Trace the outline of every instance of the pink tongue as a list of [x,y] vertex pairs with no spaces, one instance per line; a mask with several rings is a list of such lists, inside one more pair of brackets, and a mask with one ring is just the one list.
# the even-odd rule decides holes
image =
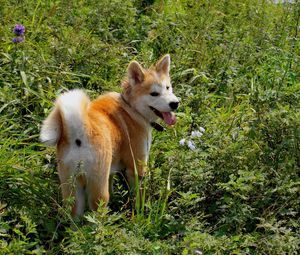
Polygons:
[[163,116],[163,118],[166,124],[170,125],[174,125],[176,122],[176,117],[174,113],[172,112],[161,112],[161,113]]

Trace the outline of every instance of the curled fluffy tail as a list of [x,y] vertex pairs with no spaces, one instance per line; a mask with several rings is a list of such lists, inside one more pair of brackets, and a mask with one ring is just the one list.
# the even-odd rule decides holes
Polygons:
[[85,135],[84,128],[84,121],[87,107],[90,101],[87,95],[81,90],[72,90],[61,95],[57,100],[54,108],[50,114],[43,123],[42,125],[40,137],[41,142],[51,146],[56,146],[63,134],[67,139],[75,138],[73,137],[80,138]]

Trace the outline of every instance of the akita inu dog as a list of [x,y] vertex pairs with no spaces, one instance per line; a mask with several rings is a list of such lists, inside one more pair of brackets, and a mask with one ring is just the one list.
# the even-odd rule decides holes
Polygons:
[[[134,186],[135,170],[141,178],[145,172],[144,166],[147,162],[151,143],[151,128],[164,129],[154,121],[161,117],[167,125],[174,125],[176,121],[175,115],[172,111],[178,109],[179,100],[173,93],[169,75],[170,63],[170,55],[165,55],[153,66],[145,70],[138,62],[133,61],[128,65],[127,78],[122,85],[123,90],[121,94],[115,92],[111,92],[98,97],[95,101],[90,101],[86,94],[81,90],[72,90],[61,95],[56,101],[54,109],[42,124],[40,139],[45,144],[57,147],[58,171],[61,185],[63,200],[65,201],[70,197],[75,197],[75,201],[72,207],[72,215],[82,215],[85,207],[85,191],[87,195],[90,210],[96,210],[101,199],[106,205],[109,199],[109,178],[110,174],[126,168],[126,175],[130,186]],[[75,179],[75,186],[70,182]]]

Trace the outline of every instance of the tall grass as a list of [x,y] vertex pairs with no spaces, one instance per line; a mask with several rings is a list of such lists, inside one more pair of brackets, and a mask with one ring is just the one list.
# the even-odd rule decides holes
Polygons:
[[[300,2],[275,4],[271,1],[253,0],[224,0],[144,1],[140,0],[66,1],[15,1],[3,0],[0,5],[0,228],[0,254],[235,254],[297,254],[299,247],[299,223],[300,109],[300,45],[299,36]],[[147,174],[141,184],[145,191],[136,206],[132,205],[127,186],[122,176],[115,177],[115,190],[108,208],[100,207],[97,212],[87,212],[81,221],[73,221],[67,208],[62,206],[54,149],[41,145],[38,139],[40,124],[51,109],[54,99],[63,91],[74,88],[85,88],[92,98],[105,91],[114,90],[118,92],[129,61],[135,59],[148,66],[165,53],[170,53],[172,62],[171,74],[174,91],[181,99],[176,125],[161,133],[153,132],[153,140]],[[26,27],[24,43],[11,43],[14,36],[12,29],[19,22]]]

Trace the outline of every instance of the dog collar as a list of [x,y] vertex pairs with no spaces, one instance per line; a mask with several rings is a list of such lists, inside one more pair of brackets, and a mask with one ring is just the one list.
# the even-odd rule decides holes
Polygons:
[[150,123],[153,128],[160,132],[164,131],[165,129],[163,126],[155,122],[152,122]]
[[[150,122],[151,127],[158,131],[159,132],[161,132],[165,130],[165,128],[159,124],[155,122]],[[131,106],[125,99],[122,93],[121,92],[121,97],[124,102],[130,107],[131,107]],[[141,115],[140,112],[139,114]],[[143,115],[142,117],[144,118]]]

